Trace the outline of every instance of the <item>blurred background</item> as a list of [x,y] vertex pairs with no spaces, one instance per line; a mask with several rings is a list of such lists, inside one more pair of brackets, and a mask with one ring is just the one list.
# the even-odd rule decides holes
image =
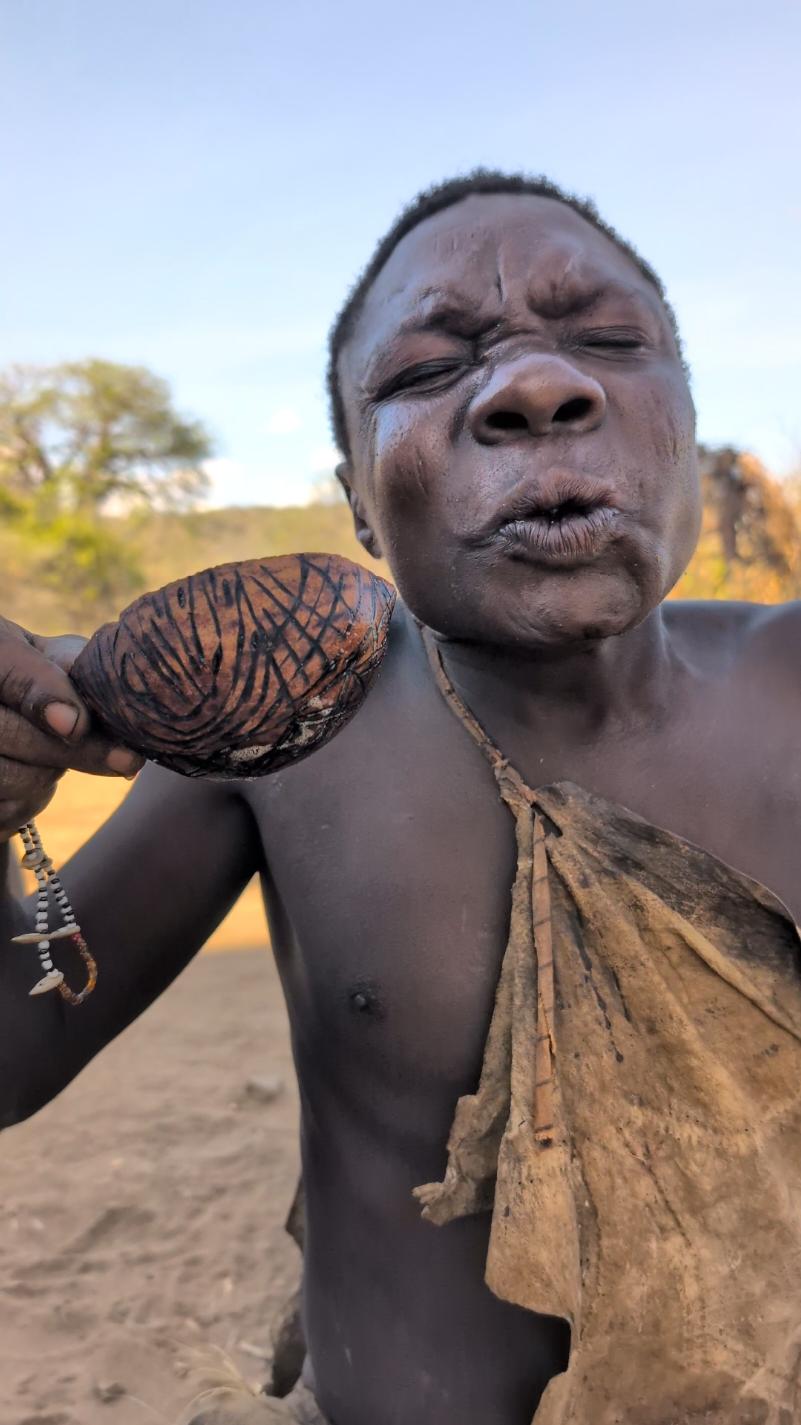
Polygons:
[[[0,55],[5,210],[0,237],[0,584],[1,612],[39,632],[90,631],[143,590],[211,563],[303,549],[334,550],[364,560],[333,473],[336,460],[323,391],[326,330],[378,237],[421,186],[479,164],[540,172],[597,201],[602,212],[658,268],[676,308],[691,368],[705,458],[706,522],[701,547],[676,595],[780,600],[801,594],[801,331],[798,47],[801,11],[792,0],[600,5],[578,0],[561,16],[538,0],[510,0],[496,16],[470,3],[410,1],[397,13],[353,0],[283,6],[264,0],[117,0],[4,0]],[[117,790],[96,782],[58,835],[80,834]]]
[[[542,174],[597,202],[602,214],[639,248],[664,279],[683,331],[698,410],[706,511],[700,550],[676,595],[773,601],[801,597],[801,326],[798,66],[801,10],[794,0],[671,0],[670,5],[579,0],[562,7],[526,0],[490,7],[467,0],[409,0],[398,8],[357,0],[113,0],[0,0],[0,96],[3,211],[0,246],[0,612],[41,633],[91,630],[143,590],[211,563],[303,549],[338,551],[366,562],[339,493],[323,388],[326,330],[381,233],[420,187],[481,164]],[[65,1365],[51,1399],[30,1363],[0,1399],[1,1425],[166,1419],[155,1386],[138,1407],[114,1360],[75,1386]],[[233,1351],[230,1322],[265,1304],[247,1252],[234,1273],[208,1261],[174,1282],[174,1321],[193,1321]],[[47,846],[60,864],[113,807],[128,785],[70,775],[41,823]],[[159,1317],[147,1283],[163,1268],[135,1258],[136,1218],[125,1220],[130,1288],[108,1311],[155,1333]],[[252,888],[214,939],[214,949],[264,944],[264,919]],[[114,1199],[115,1174],[133,1172],[132,1212],[147,1196],[142,1142],[127,1159],[96,1150],[93,1169]],[[224,1022],[223,1045],[237,1042],[238,1000],[226,1000],[235,957],[219,957],[207,991]],[[184,1060],[154,1068],[153,1094],[209,1057],[208,1045],[188,1031]],[[86,1303],[62,1327],[68,1355],[100,1327]],[[46,1231],[20,1183],[15,1233]],[[111,1270],[116,1228],[107,1221],[93,1259]],[[52,1323],[52,1279],[75,1294],[69,1258],[55,1272],[43,1299]],[[40,1139],[17,1137],[25,1172],[37,1172]],[[50,1144],[70,1140],[75,1124],[47,1119]],[[34,1258],[17,1294],[36,1298]],[[259,1201],[249,1156],[236,1172]],[[167,1195],[185,1191],[185,1154]],[[141,1370],[154,1381],[154,1335]],[[98,1079],[92,1115],[109,1111]],[[130,1331],[119,1350],[133,1360]]]
[[704,446],[733,451],[708,484],[709,524],[698,562],[679,593],[782,598],[798,593],[795,532],[778,508],[797,510],[801,441],[801,329],[798,45],[801,11],[791,0],[599,5],[577,0],[562,15],[537,0],[511,0],[495,15],[474,4],[410,0],[397,12],[362,3],[177,0],[4,0],[0,46],[4,213],[0,231],[0,263],[6,278],[0,310],[0,607],[37,630],[90,629],[144,588],[207,563],[304,547],[356,549],[337,490],[323,385],[326,330],[376,240],[421,186],[479,164],[540,172],[597,201],[602,213],[643,252],[664,278],[686,340]]
[[[469,3],[408,1],[398,12],[350,0],[336,6],[305,0],[288,7],[262,0],[91,0],[3,0],[0,68],[5,209],[0,231],[0,269],[5,273],[0,324],[0,611],[37,632],[90,631],[145,589],[212,563],[304,549],[334,550],[366,562],[333,473],[336,461],[324,396],[326,330],[380,235],[420,187],[480,164],[543,173],[597,202],[603,214],[654,263],[677,310],[693,378],[704,457],[706,522],[698,554],[676,595],[780,600],[801,595],[801,331],[798,41],[801,11],[792,0],[677,1],[666,7],[578,0],[560,15],[538,0],[510,0],[497,15]],[[121,795],[113,784],[70,778],[46,822],[62,855]],[[252,893],[222,935],[240,943],[261,921]]]

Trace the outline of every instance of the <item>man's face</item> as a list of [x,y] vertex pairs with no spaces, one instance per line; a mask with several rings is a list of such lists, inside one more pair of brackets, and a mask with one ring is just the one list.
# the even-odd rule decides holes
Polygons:
[[700,516],[693,405],[667,315],[655,290],[623,252],[571,209],[551,199],[519,195],[475,195],[424,221],[400,242],[372,287],[339,367],[353,457],[345,471],[366,546],[385,555],[404,602],[423,622],[449,637],[520,649],[562,645],[621,633],[637,624],[662,600],[685,568],[697,540]]

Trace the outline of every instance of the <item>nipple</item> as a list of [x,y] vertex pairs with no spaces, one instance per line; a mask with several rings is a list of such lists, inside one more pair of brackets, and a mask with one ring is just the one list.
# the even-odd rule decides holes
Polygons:
[[373,987],[364,983],[359,983],[350,990],[348,996],[349,1007],[354,1014],[361,1016],[370,1017],[375,1019],[383,1017],[383,1006]]

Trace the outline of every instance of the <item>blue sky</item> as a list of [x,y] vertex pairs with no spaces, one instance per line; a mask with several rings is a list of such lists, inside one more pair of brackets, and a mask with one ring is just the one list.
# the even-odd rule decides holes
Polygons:
[[384,228],[420,186],[478,163],[542,172],[597,200],[602,211],[661,271],[678,312],[693,370],[701,438],[749,446],[779,472],[801,464],[801,189],[799,177],[801,7],[793,0],[674,0],[668,5],[589,0],[564,3],[409,0],[398,6],[344,0],[0,0],[0,104],[4,214],[0,229],[0,265],[7,279],[0,307],[0,363],[98,356],[148,365],[169,380],[180,408],[205,420],[216,438],[213,503],[301,503],[335,463],[323,397],[324,341],[329,321]]

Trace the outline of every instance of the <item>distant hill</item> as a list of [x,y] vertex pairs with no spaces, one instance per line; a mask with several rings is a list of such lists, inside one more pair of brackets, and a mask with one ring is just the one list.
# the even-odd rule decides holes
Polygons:
[[128,522],[132,546],[148,575],[148,587],[155,587],[192,570],[219,563],[305,551],[339,553],[377,572],[388,574],[385,566],[377,564],[357,541],[349,508],[344,501],[330,504],[314,504],[303,507],[236,507],[185,514],[152,514]]

